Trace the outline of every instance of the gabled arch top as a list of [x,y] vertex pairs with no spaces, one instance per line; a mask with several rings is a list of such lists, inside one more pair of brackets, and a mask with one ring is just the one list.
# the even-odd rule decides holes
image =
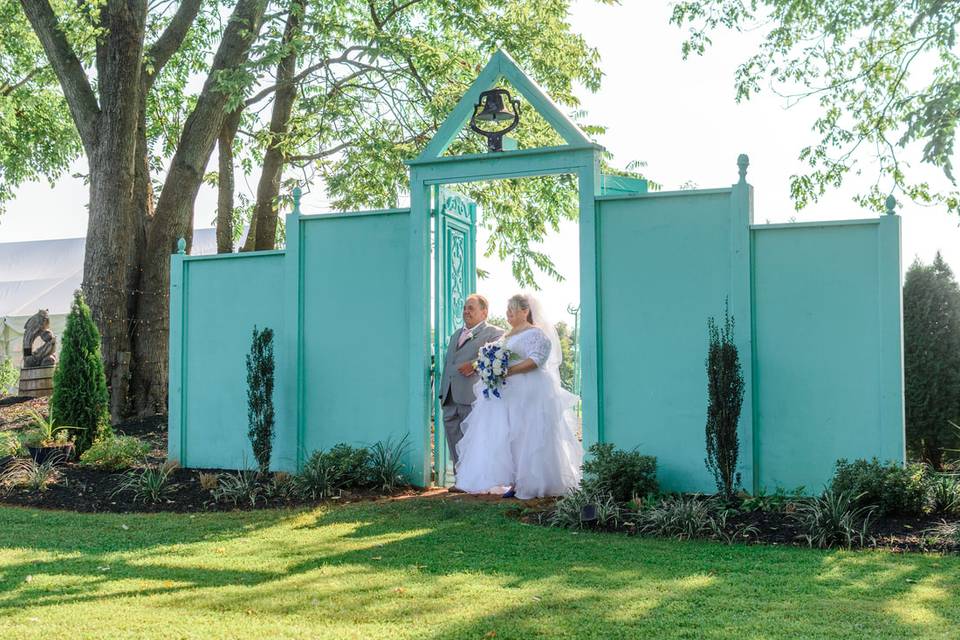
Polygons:
[[553,101],[540,86],[526,75],[509,55],[501,49],[498,49],[443,123],[415,162],[432,160],[440,157],[468,122],[473,114],[474,107],[483,91],[492,88],[502,79],[507,80],[570,146],[594,145],[583,132]]

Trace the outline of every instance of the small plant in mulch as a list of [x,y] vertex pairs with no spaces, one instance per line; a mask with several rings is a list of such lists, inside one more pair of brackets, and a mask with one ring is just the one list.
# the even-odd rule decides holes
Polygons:
[[74,434],[83,430],[75,426],[57,425],[53,418],[47,418],[37,412],[30,409],[29,413],[31,420],[30,427],[23,435],[23,443],[28,449],[31,455],[38,463],[42,463],[50,457],[56,456],[65,461],[73,457],[74,451]]
[[96,442],[80,456],[80,463],[85,466],[111,472],[127,470],[138,465],[143,464],[150,449],[150,445],[136,437],[123,435],[108,437]]
[[795,513],[790,515],[802,531],[801,535],[810,547],[827,548],[839,547],[846,548],[864,546],[871,532],[871,528],[875,518],[876,506],[857,506],[857,501],[860,497],[827,491],[822,496],[800,503]]
[[140,470],[135,470],[126,474],[113,494],[127,493],[131,495],[134,502],[140,502],[152,504],[157,504],[167,497],[177,486],[170,481],[171,475],[177,468],[170,465],[160,467],[151,467]]
[[60,477],[59,466],[63,461],[54,454],[41,463],[32,458],[19,458],[8,464],[6,468],[0,477],[0,486],[5,490],[20,488],[36,492],[41,492],[47,490],[49,486],[57,482]]

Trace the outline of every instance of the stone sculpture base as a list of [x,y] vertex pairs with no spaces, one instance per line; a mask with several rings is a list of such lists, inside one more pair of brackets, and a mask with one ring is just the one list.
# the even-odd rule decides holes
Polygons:
[[20,377],[18,395],[37,398],[51,396],[53,391],[53,378],[55,366],[28,367],[21,368]]

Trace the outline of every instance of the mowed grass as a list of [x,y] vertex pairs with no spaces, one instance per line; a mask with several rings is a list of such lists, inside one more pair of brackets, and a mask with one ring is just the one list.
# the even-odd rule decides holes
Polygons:
[[205,639],[358,638],[857,638],[957,638],[960,634],[960,558],[875,552],[826,552],[804,549],[639,539],[526,526],[504,515],[504,505],[436,498],[347,505],[318,510],[186,515],[86,515],[0,508],[0,638],[201,638]]

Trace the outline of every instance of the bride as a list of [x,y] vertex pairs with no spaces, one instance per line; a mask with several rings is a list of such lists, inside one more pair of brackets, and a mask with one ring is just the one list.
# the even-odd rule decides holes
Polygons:
[[482,392],[483,382],[477,382],[472,410],[462,425],[464,436],[457,445],[459,462],[456,472],[457,488],[470,493],[503,493],[504,497],[530,498],[563,495],[579,486],[583,451],[576,435],[576,424],[572,409],[578,398],[561,387],[559,369],[562,355],[556,329],[546,319],[537,300],[527,294],[510,297],[506,313],[511,329],[501,340],[512,355],[501,397],[484,398]]

